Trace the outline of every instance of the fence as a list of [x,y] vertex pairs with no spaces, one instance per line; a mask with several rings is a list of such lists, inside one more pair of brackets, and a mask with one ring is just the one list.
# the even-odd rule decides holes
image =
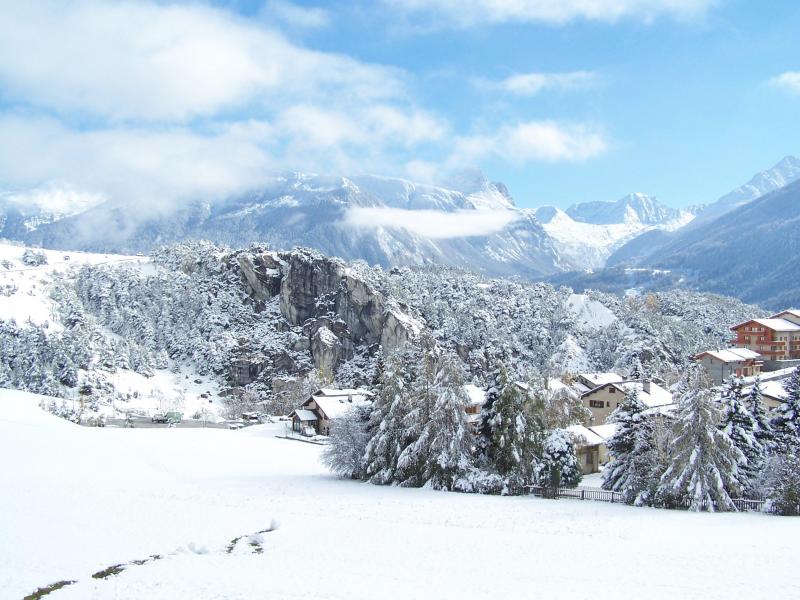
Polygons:
[[[553,488],[538,486],[524,486],[523,494],[552,499],[562,498],[580,500],[589,500],[616,503],[624,503],[624,497],[622,493],[594,488]],[[752,511],[763,512],[766,498],[747,499],[737,498],[732,500],[737,510],[743,512]],[[675,509],[688,509],[692,503],[692,499],[688,497],[681,498],[671,498],[669,504],[660,507]],[[704,501],[701,506],[701,510],[709,510],[708,504]],[[766,512],[774,512],[770,510]]]

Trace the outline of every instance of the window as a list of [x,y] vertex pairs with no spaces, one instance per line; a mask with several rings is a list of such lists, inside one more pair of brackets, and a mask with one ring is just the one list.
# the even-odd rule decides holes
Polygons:
[[601,400],[590,400],[588,405],[592,408],[604,408],[604,402]]
[[610,388],[609,389],[609,393],[612,394],[616,393],[616,389],[612,387]]

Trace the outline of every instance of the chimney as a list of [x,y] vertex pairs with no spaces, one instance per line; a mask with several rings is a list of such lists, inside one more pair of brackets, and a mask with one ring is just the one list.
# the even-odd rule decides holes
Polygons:
[[644,392],[649,394],[651,391],[651,382],[649,379],[645,379],[644,381],[643,379],[643,390]]

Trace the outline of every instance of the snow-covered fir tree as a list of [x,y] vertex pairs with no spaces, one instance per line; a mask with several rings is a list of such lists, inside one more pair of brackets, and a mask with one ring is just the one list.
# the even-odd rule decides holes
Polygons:
[[620,404],[609,417],[609,422],[616,424],[615,432],[608,442],[609,453],[612,460],[606,466],[603,472],[602,488],[622,493],[625,501],[629,503],[642,504],[650,502],[654,494],[656,483],[661,474],[658,470],[659,463],[657,458],[652,418],[644,414],[647,408],[640,398],[637,386],[628,391]]
[[458,362],[451,356],[446,356],[440,363],[434,384],[436,399],[435,405],[418,441],[419,453],[426,456],[425,466],[423,479],[435,489],[453,489],[454,483],[471,467],[471,453],[472,435],[465,410],[468,400]]
[[658,493],[662,497],[675,499],[679,502],[686,502],[689,509],[697,511],[703,510],[718,511],[736,510],[729,492],[738,495],[740,487],[738,480],[738,465],[744,461],[744,456],[724,431],[718,427],[722,416],[713,391],[706,387],[707,379],[698,364],[689,367],[681,386],[681,393],[677,401],[677,406],[673,445],[674,451],[671,462],[661,479]]
[[404,375],[405,365],[403,358],[400,354],[393,354],[385,359],[383,371],[380,375],[379,389],[375,397],[367,429],[373,433],[366,446],[364,456],[365,476],[371,483],[385,485],[394,482],[398,459],[406,444],[405,429],[405,420],[411,409],[408,386]]
[[766,456],[765,448],[757,438],[758,426],[754,417],[745,405],[742,393],[743,381],[739,378],[734,377],[726,382],[721,396],[722,418],[719,426],[728,436],[738,450],[742,453],[744,460],[740,462],[737,476],[739,487],[736,491],[740,491],[745,495],[755,493],[759,475],[763,469]]
[[428,449],[425,444],[420,442],[426,427],[431,418],[437,399],[436,379],[440,366],[440,351],[431,336],[423,334],[419,340],[419,345],[409,351],[408,355],[412,357],[407,363],[406,372],[410,379],[409,409],[403,420],[403,434],[404,444],[397,460],[396,481],[401,485],[409,487],[420,487],[426,482],[425,475],[428,459]]
[[485,397],[485,401],[481,409],[477,435],[476,450],[478,460],[484,462],[488,459],[488,453],[493,435],[494,419],[496,413],[495,404],[500,395],[502,390],[508,382],[508,373],[506,368],[500,361],[496,361],[493,369],[489,375],[484,389]]
[[772,509],[779,514],[794,516],[800,515],[800,445],[789,448],[787,453],[774,456],[770,459],[767,475],[767,496]]
[[537,483],[542,486],[555,488],[562,487],[576,487],[582,479],[582,472],[575,451],[575,447],[569,433],[563,429],[557,428],[550,431],[544,443],[541,461],[537,468]]
[[490,425],[492,434],[489,442],[487,454],[490,466],[501,476],[506,479],[509,492],[518,492],[522,486],[530,483],[537,467],[539,454],[535,446],[538,425],[525,412],[525,394],[515,383],[501,378],[502,389],[494,404],[494,414]]
[[771,421],[776,434],[776,439],[781,452],[785,453],[800,445],[800,368],[798,366],[784,382],[783,386],[786,392],[786,398],[775,410],[775,415]]
[[772,426],[763,401],[763,393],[760,378],[756,378],[752,386],[745,399],[745,403],[748,410],[752,416],[755,423],[755,436],[767,455],[775,449],[775,438],[774,431]]

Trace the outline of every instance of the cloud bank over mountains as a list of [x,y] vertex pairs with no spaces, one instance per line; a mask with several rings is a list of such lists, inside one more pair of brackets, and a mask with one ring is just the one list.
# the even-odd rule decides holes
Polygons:
[[[149,212],[160,212],[186,200],[213,199],[259,187],[274,173],[287,169],[328,173],[373,172],[431,178],[450,168],[496,156],[522,166],[532,161],[578,161],[601,154],[609,146],[605,134],[593,126],[542,118],[457,126],[414,94],[414,75],[394,66],[371,63],[342,54],[314,50],[287,36],[278,24],[309,28],[327,27],[331,13],[278,0],[266,4],[261,18],[246,18],[231,11],[199,3],[66,1],[7,4],[0,22],[0,86],[4,89],[0,106],[0,190],[19,192],[61,181],[92,196],[102,195]],[[512,80],[503,84],[516,93],[572,85],[570,75],[552,81]]]

